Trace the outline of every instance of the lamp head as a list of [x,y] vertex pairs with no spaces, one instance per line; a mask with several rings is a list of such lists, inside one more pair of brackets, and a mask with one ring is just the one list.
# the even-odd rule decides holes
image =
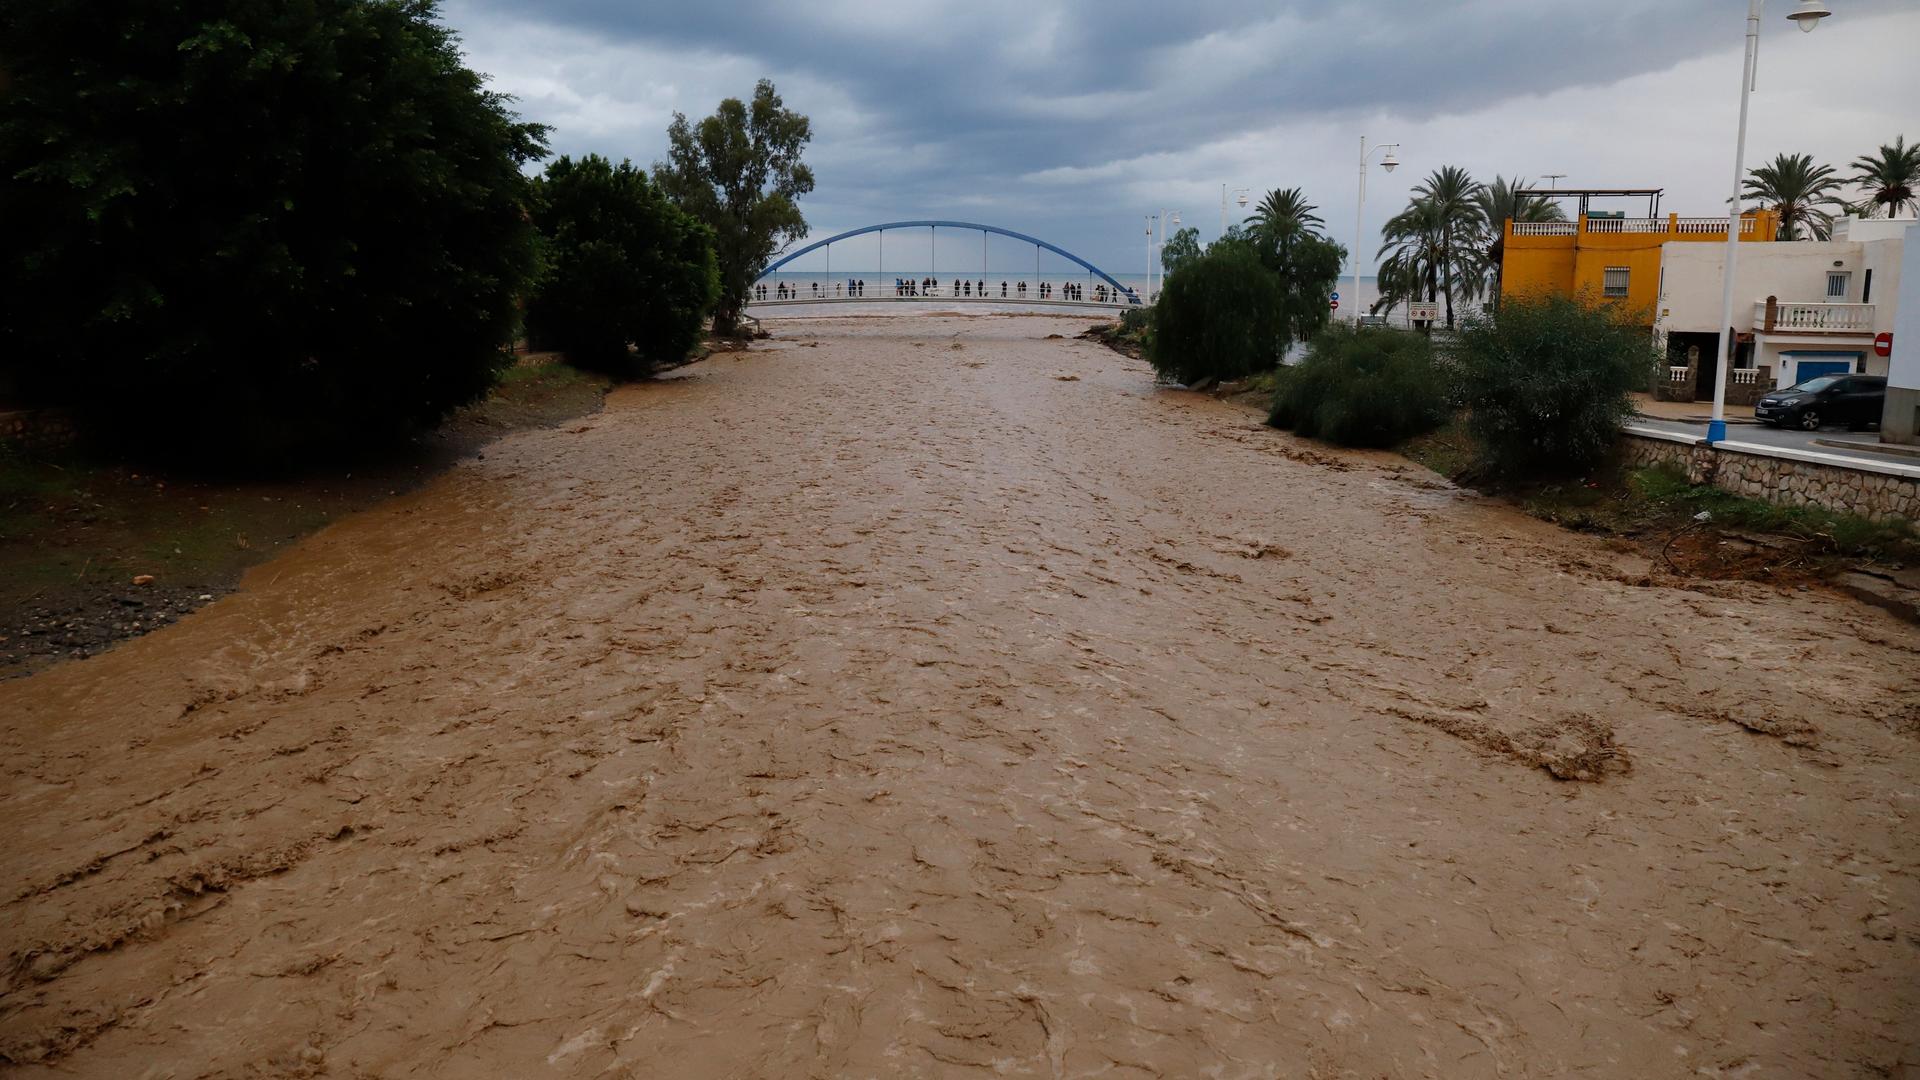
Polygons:
[[1247,206],[1249,201],[1247,194],[1243,191],[1238,196],[1237,201],[1239,206],[1243,208]]
[[1801,0],[1794,10],[1788,13],[1787,17],[1796,22],[1803,32],[1811,32],[1820,20],[1832,14],[1831,10],[1819,0]]
[[1398,162],[1392,150],[1389,150],[1381,163],[1383,168],[1390,173],[1397,167]]

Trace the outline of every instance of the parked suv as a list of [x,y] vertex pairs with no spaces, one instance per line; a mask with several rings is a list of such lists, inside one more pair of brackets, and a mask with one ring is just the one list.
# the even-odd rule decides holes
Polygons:
[[1792,426],[1814,432],[1825,425],[1843,423],[1854,429],[1861,429],[1880,422],[1886,394],[1886,378],[1881,376],[1830,374],[1813,378],[1761,398],[1754,409],[1756,419],[1775,426]]

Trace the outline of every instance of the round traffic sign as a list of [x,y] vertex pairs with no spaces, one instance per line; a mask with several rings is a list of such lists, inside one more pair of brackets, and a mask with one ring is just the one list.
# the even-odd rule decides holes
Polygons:
[[1338,301],[1340,298],[1340,293],[1337,291],[1332,292],[1330,297],[1332,301]]
[[1891,332],[1881,332],[1874,338],[1874,351],[1877,356],[1885,357],[1891,355],[1893,335]]
[[1330,300],[1330,308],[1336,310],[1341,306],[1337,299]]

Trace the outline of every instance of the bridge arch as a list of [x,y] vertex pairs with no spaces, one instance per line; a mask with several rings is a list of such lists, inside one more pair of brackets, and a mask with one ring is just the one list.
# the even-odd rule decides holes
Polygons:
[[795,259],[839,241],[870,233],[913,228],[953,228],[974,230],[1003,236],[1033,245],[1068,259],[1106,282],[1134,306],[1143,303],[1135,290],[1120,284],[1113,276],[1077,255],[1044,240],[1006,228],[980,223],[945,220],[908,220],[864,226],[816,241],[777,259],[763,268],[757,276],[764,277]]

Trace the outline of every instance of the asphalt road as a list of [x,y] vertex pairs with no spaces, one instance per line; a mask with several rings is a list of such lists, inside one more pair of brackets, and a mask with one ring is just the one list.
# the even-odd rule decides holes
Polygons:
[[[1880,442],[1877,431],[1850,432],[1843,426],[1831,426],[1816,432],[1774,427],[1756,422],[1729,420],[1728,441],[1843,456],[1878,465],[1908,465],[1920,469],[1920,448],[1892,448]],[[1633,425],[1700,437],[1705,437],[1707,425],[1704,421],[1677,420],[1642,416],[1634,420]]]

